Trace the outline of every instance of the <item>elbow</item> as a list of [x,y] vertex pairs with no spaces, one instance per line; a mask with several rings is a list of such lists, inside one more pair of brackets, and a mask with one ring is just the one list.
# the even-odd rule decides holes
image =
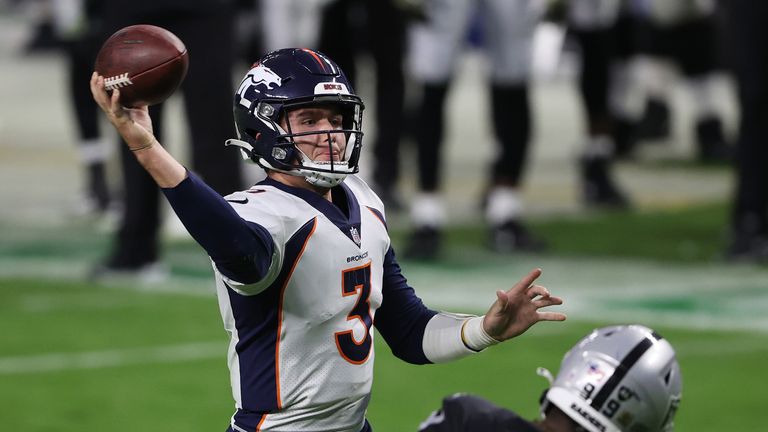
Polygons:
[[243,284],[253,284],[263,280],[268,270],[268,266],[262,266],[256,265],[256,261],[252,255],[246,255],[235,258],[223,259],[214,259],[214,263],[221,274],[231,280],[239,282]]
[[393,354],[398,358],[403,361],[407,363],[417,365],[432,364],[432,362],[427,359],[423,354],[421,356],[413,355],[403,352],[399,352],[392,350]]
[[393,354],[398,358],[408,363],[417,365],[428,364],[433,364],[426,356],[420,342],[416,344],[403,344],[390,347]]

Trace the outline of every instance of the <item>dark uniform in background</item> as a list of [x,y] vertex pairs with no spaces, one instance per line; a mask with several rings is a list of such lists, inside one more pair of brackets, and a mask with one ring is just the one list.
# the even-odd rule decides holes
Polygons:
[[568,32],[579,48],[581,60],[581,65],[578,78],[579,92],[584,108],[587,135],[579,162],[583,200],[587,206],[601,208],[625,209],[630,206],[629,199],[616,182],[612,170],[613,162],[617,153],[627,139],[627,126],[611,112],[609,104],[611,90],[614,85],[616,65],[625,61],[630,45],[627,39],[628,23],[621,13],[622,1],[612,0],[598,2],[587,0],[570,0],[567,4]]
[[406,12],[398,2],[393,0],[360,1],[356,0],[334,0],[323,8],[319,45],[319,50],[335,59],[355,87],[359,87],[357,68],[355,62],[357,55],[365,51],[369,52],[374,62],[375,78],[375,122],[377,126],[372,146],[373,156],[373,187],[391,212],[398,210],[403,206],[398,197],[397,185],[400,175],[399,157],[401,140],[404,132],[405,77],[403,68],[407,18]]
[[[712,2],[691,0],[671,2],[656,0],[651,11],[637,12],[632,15],[631,22],[633,35],[634,55],[670,62],[678,68],[694,99],[694,128],[698,157],[701,162],[729,162],[733,151],[726,139],[722,119],[715,101],[709,94],[713,93],[711,79],[721,71],[721,60],[718,54],[721,35],[717,31],[714,6]],[[661,93],[657,90],[656,94],[650,94],[646,104],[644,116],[634,132],[637,139],[654,139],[667,138],[670,133],[669,91]],[[626,155],[632,149],[634,142],[618,149]]]
[[100,0],[86,0],[79,11],[80,21],[71,23],[74,28],[60,29],[67,57],[68,79],[67,83],[77,131],[79,156],[85,170],[85,211],[97,214],[106,212],[113,199],[109,187],[106,170],[106,165],[112,144],[103,138],[99,126],[99,109],[90,92],[89,80],[102,40],[100,21],[103,11],[104,2]]
[[[218,194],[228,194],[242,187],[240,156],[237,151],[223,151],[224,140],[235,136],[231,111],[232,77],[235,47],[234,2],[227,0],[151,0],[138,2],[126,2],[104,7],[103,28],[103,40],[120,28],[135,24],[151,24],[165,28],[177,35],[185,44],[189,54],[190,64],[187,76],[181,87],[191,149],[191,169],[202,177]],[[104,264],[96,270],[95,277],[110,271],[139,271],[159,260],[159,230],[161,225],[158,188],[150,176],[143,170],[125,145],[120,145],[125,190],[124,213],[112,254]],[[149,108],[157,137],[161,137],[164,129],[161,117],[163,104]]]
[[723,9],[726,28],[726,52],[738,86],[738,101],[741,114],[735,160],[736,164],[737,182],[731,217],[731,243],[727,252],[728,258],[739,261],[768,262],[768,3],[760,0],[730,0],[721,2]]

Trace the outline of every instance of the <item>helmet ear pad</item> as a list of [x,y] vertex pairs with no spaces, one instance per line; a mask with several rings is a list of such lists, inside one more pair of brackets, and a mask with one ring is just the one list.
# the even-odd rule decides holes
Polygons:
[[[286,137],[289,133],[280,126],[280,120],[284,116],[282,106],[276,107],[270,103],[271,110],[263,109],[265,102],[256,105],[255,112],[249,110],[252,114],[244,116],[241,110],[238,125],[245,125],[243,132],[238,129],[241,139],[251,144],[253,148],[252,160],[266,169],[287,170],[292,169],[299,157],[298,150],[293,143]],[[260,122],[270,125],[265,127]],[[269,158],[264,158],[263,155],[269,155]],[[271,112],[271,115],[264,115]]]

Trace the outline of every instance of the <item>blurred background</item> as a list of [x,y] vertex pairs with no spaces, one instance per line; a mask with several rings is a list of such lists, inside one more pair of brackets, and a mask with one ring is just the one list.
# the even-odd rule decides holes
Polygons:
[[[739,89],[754,89],[729,67],[731,14],[709,1],[599,1],[277,0],[216,2],[164,0],[136,8],[140,21],[175,29],[176,20],[203,20],[212,30],[193,40],[185,37],[196,80],[213,70],[230,70],[232,90],[253,61],[272,49],[293,45],[319,49],[341,64],[366,104],[361,174],[385,200],[389,227],[406,277],[429,306],[445,310],[483,313],[496,289],[507,288],[532,267],[543,267],[542,283],[565,299],[566,324],[542,324],[509,345],[450,365],[419,367],[401,364],[381,342],[369,419],[378,431],[412,431],[450,392],[471,391],[533,419],[545,382],[533,374],[538,365],[556,371],[562,354],[589,328],[607,324],[637,322],[657,329],[677,347],[685,383],[677,430],[763,430],[765,397],[762,368],[768,358],[768,249],[765,208],[755,210],[744,195],[766,195],[764,176],[745,176],[765,155],[744,152],[743,107]],[[25,431],[126,430],[224,430],[233,409],[225,364],[226,337],[218,315],[209,261],[162,201],[154,217],[128,199],[118,137],[83,95],[98,47],[116,29],[115,10],[135,8],[121,2],[77,0],[0,0],[0,293],[0,428]],[[194,170],[206,170],[189,138],[214,114],[190,115],[190,98],[206,98],[186,89],[165,102],[162,143]],[[257,166],[242,164],[242,186],[264,176]],[[230,54],[194,60],[206,43]],[[765,56],[765,39],[741,57]],[[150,233],[132,230],[131,224],[156,226]],[[223,14],[215,24],[208,7]]]

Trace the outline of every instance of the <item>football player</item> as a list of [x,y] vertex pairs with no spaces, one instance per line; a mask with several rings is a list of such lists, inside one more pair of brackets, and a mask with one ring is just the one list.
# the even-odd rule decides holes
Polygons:
[[548,370],[540,368],[538,374],[549,378],[551,386],[543,394],[541,400],[541,420],[533,422],[526,421],[510,410],[499,407],[484,399],[475,396],[459,394],[444,399],[441,410],[435,412],[420,425],[420,432],[498,431],[513,432],[623,432],[630,431],[667,432],[673,430],[673,420],[681,398],[682,382],[680,368],[671,344],[651,329],[638,325],[621,325],[596,329],[579,341],[563,358],[558,376],[553,380]]
[[461,358],[522,333],[538,321],[564,321],[564,314],[539,309],[563,302],[535,282],[542,270],[533,270],[507,291],[499,291],[487,314],[477,317],[428,310],[402,276],[387,230],[385,212],[380,200],[356,174],[362,143],[362,103],[335,62],[318,52],[307,49],[282,49],[266,55],[249,69],[234,97],[234,113],[238,139],[228,140],[248,159],[265,168],[269,177],[250,188],[222,198],[172,156],[156,141],[146,107],[129,109],[119,104],[119,90],[110,95],[104,89],[103,77],[94,73],[90,83],[94,97],[140,163],[163,190],[175,212],[212,261],[222,319],[230,337],[228,359],[232,391],[236,406],[228,431],[308,431],[329,430],[355,432],[372,430],[365,418],[373,376],[375,326],[397,357],[414,364],[435,363]]

